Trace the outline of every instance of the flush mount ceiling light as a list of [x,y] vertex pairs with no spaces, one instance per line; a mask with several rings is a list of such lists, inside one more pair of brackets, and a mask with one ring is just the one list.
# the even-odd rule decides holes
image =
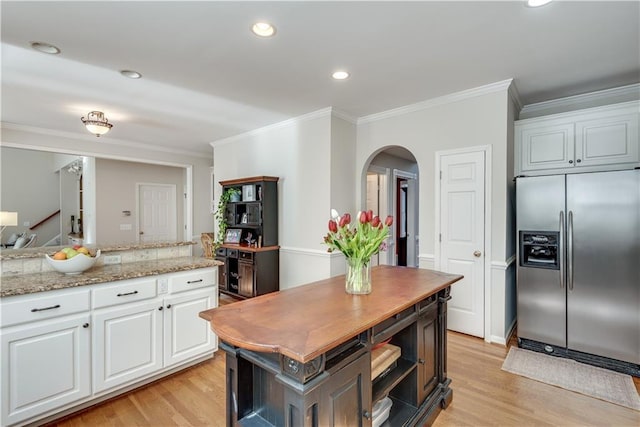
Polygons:
[[58,54],[60,53],[60,49],[53,45],[47,43],[39,42],[31,42],[31,47],[41,52],[51,54]]
[[347,79],[350,75],[348,72],[344,71],[335,71],[332,75],[333,79],[340,80],[342,80]]
[[551,2],[553,0],[527,0],[526,3],[527,6],[532,8],[539,7],[543,6]]
[[142,74],[136,71],[132,70],[121,70],[120,73],[124,76],[128,78],[135,79],[140,79],[142,76]]
[[106,133],[111,129],[113,125],[109,123],[107,119],[102,112],[98,111],[91,111],[87,116],[87,118],[83,117],[82,116],[81,120],[84,124],[89,132],[96,135],[98,137]]
[[275,27],[270,24],[271,23],[265,22],[258,22],[253,25],[251,29],[254,34],[260,37],[270,37],[274,35],[276,31]]

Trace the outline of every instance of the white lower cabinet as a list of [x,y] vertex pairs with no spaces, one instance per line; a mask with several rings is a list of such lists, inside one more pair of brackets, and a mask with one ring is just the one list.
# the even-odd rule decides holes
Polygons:
[[183,364],[197,360],[217,350],[217,340],[206,321],[199,317],[200,312],[218,305],[217,267],[213,267],[140,279],[126,280],[79,288],[3,298],[0,302],[1,380],[0,394],[2,426],[27,424],[117,393],[118,389],[133,386],[176,370]]
[[2,329],[1,333],[2,417],[2,425],[11,425],[84,398],[91,396],[91,344],[90,317],[88,313],[83,315],[64,316]]
[[97,310],[93,315],[94,335],[93,345],[94,363],[94,392],[100,392],[123,384],[157,371],[163,367],[162,355],[163,333],[161,303],[155,299],[144,303],[134,303]]
[[164,366],[168,367],[179,363],[200,354],[217,349],[217,340],[208,323],[199,317],[199,313],[217,305],[217,288],[208,288],[187,292],[165,298],[164,323]]
[[135,303],[98,310],[93,314],[94,334],[94,392],[101,392],[133,381],[142,377],[216,349],[217,341],[207,322],[199,317],[200,312],[213,307],[216,300],[217,287],[209,287],[164,298],[156,298],[145,303]]

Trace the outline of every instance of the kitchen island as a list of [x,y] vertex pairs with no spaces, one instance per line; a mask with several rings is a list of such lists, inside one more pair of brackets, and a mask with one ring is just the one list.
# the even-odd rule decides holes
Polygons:
[[[401,267],[379,266],[372,269],[373,292],[368,295],[347,295],[344,290],[344,275],[212,309],[200,313],[218,336],[226,353],[226,425],[307,426],[330,425],[371,426],[373,419],[372,406],[388,395],[392,402],[389,418],[384,426],[423,425],[432,422],[442,408],[447,408],[452,396],[446,371],[446,310],[451,285],[463,277],[431,270]],[[372,378],[372,349],[386,343],[400,350],[400,355],[377,378]]]

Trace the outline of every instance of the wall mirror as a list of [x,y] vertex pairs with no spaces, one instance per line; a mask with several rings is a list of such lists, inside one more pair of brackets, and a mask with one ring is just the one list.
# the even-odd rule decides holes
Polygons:
[[1,195],[0,206],[2,211],[18,212],[18,226],[8,227],[2,232],[2,242],[6,248],[12,248],[9,241],[12,235],[24,233],[28,237],[35,234],[37,238],[28,247],[71,245],[76,243],[108,245],[115,244],[134,244],[159,241],[184,241],[188,208],[186,204],[190,197],[186,197],[188,173],[185,167],[163,165],[144,162],[77,155],[2,146],[0,150]]

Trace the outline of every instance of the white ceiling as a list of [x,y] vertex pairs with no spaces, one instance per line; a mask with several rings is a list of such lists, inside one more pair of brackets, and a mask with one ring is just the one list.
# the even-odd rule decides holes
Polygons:
[[[526,8],[523,1],[481,2],[344,2],[204,2],[118,2],[2,1],[2,123],[87,134],[79,119],[93,109],[102,110],[114,125],[112,131],[95,142],[105,144],[117,142],[211,155],[211,142],[331,106],[353,119],[452,93],[512,78],[524,104],[640,82],[640,2],[557,1],[538,9]],[[275,38],[259,39],[248,30],[256,20],[268,20],[278,28]],[[48,42],[62,49],[60,55],[46,55],[29,48],[32,41]],[[348,69],[352,76],[346,81],[333,81],[329,75],[338,68]],[[118,74],[123,68],[142,72],[143,80],[129,80]]]

